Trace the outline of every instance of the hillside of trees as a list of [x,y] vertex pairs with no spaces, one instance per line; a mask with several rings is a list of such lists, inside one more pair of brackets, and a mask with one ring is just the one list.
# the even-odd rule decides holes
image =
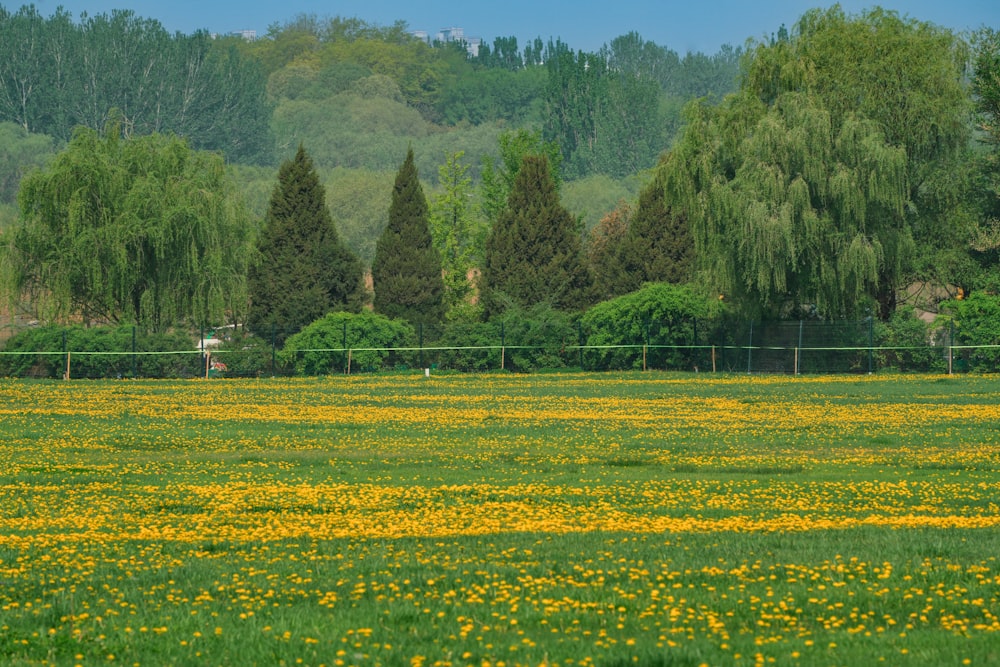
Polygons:
[[[370,270],[385,243],[404,157],[427,202],[409,224],[427,225],[443,277],[445,317],[482,318],[541,303],[574,313],[657,282],[689,284],[747,317],[892,317],[915,285],[931,285],[934,297],[917,304],[933,310],[942,299],[998,287],[1000,45],[993,29],[966,36],[876,8],[853,17],[836,7],[805,12],[789,30],[777,25],[772,39],[723,48],[716,54],[680,53],[631,33],[612,38],[597,52],[579,51],[558,39],[498,37],[472,57],[461,43],[426,43],[410,34],[405,23],[377,26],[355,18],[298,16],[254,41],[204,34],[169,34],[159,23],[123,10],[76,19],[61,9],[47,16],[27,6],[0,10],[0,231],[2,287],[16,305],[40,317],[170,324],[245,321],[249,308],[247,273],[262,294],[259,239],[282,213],[274,211],[279,166],[306,160],[342,255]],[[205,245],[179,250],[189,271],[212,277],[179,294],[184,277],[150,265],[137,285],[129,269],[112,277],[71,262],[54,238],[76,246],[78,262],[98,259],[84,249],[112,229],[122,257],[171,252],[150,230],[203,230]],[[212,182],[214,203],[199,202],[184,211],[143,205],[137,198],[174,187],[172,177]],[[555,280],[551,266],[532,263],[550,255],[574,286],[571,297],[520,282],[527,276]],[[61,187],[103,189],[101,208],[71,197],[58,204],[41,198]],[[398,264],[416,264],[396,249],[377,263],[382,284],[399,284]],[[231,257],[217,248],[216,218],[240,247]],[[413,312],[368,293],[367,300],[389,313]],[[130,154],[134,171],[107,167],[117,154]],[[143,317],[143,304],[158,304],[156,316]],[[487,310],[469,308],[481,290]],[[268,237],[272,254],[287,240]],[[100,309],[85,301],[100,293]]]

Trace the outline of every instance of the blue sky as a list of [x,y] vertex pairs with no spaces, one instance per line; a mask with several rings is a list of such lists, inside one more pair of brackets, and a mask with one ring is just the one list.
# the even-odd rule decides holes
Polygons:
[[[773,33],[783,24],[790,27],[806,9],[833,3],[803,0],[770,0],[755,2],[740,0],[551,0],[493,0],[487,3],[476,0],[286,0],[279,2],[262,0],[34,0],[40,12],[48,17],[60,4],[77,19],[81,13],[98,14],[117,9],[130,9],[144,17],[158,19],[168,31],[189,33],[202,28],[221,33],[250,28],[263,35],[271,24],[282,23],[302,13],[330,16],[354,17],[385,26],[401,19],[413,30],[424,30],[433,34],[443,27],[462,26],[467,37],[480,37],[491,43],[494,37],[514,35],[522,46],[527,39],[559,37],[573,49],[593,51],[615,37],[633,31],[658,44],[682,53],[689,51],[716,52],[721,44],[741,45],[748,37],[761,38]],[[995,0],[885,0],[877,3],[854,0],[843,0],[840,4],[848,13],[856,13],[877,4],[913,18],[931,22],[960,32],[985,26],[1000,29],[1000,3]],[[9,11],[25,3],[0,0]]]

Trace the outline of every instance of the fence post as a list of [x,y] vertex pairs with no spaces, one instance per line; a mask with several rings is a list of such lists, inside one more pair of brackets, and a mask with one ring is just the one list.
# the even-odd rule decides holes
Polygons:
[[581,371],[585,370],[584,369],[584,348],[585,340],[583,334],[582,325],[582,321],[577,321],[578,331],[579,353],[579,362]]
[[803,332],[803,320],[800,319],[799,324],[798,344],[795,351],[794,375],[799,375],[800,371],[800,358],[802,346]]
[[874,318],[871,314],[868,318],[868,373],[869,375],[873,374],[873,344],[874,340],[873,335],[873,322]]
[[65,360],[64,380],[70,380],[70,354],[68,350],[67,343],[67,333],[65,329],[63,329],[62,334],[62,342],[63,352]]
[[501,364],[500,366],[501,370],[505,370],[505,325],[504,321],[500,321],[501,347]]
[[644,340],[642,352],[643,371],[645,372],[647,369],[647,350],[649,343],[649,320],[647,319],[644,324]]
[[692,355],[695,359],[695,363],[694,367],[696,373],[698,370],[698,363],[699,365],[701,352],[698,343],[697,317],[693,317],[693,332],[691,344],[692,346]]
[[347,322],[346,319],[343,323],[342,340],[342,350],[344,351],[345,359],[345,374],[349,374],[350,358],[347,348]]
[[750,374],[752,366],[752,356],[753,334],[753,320],[750,320],[749,333],[747,356],[748,357],[747,366],[747,373]]
[[272,322],[271,343],[271,364],[272,378],[275,374],[276,366],[276,322]]
[[951,319],[949,329],[948,363],[948,374],[953,375],[953,352],[955,339],[954,336],[954,320]]
[[423,322],[418,323],[418,335],[419,357],[419,364],[420,368],[425,368],[424,362],[423,339]]
[[132,325],[132,377],[134,380],[137,376],[137,356],[136,325]]

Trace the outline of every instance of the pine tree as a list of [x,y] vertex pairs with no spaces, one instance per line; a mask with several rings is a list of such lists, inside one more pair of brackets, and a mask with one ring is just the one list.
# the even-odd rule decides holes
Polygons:
[[632,206],[623,199],[616,208],[607,214],[590,231],[586,248],[587,258],[594,277],[597,297],[601,301],[611,299],[631,292],[639,282],[627,272],[624,262],[624,244],[631,221],[635,213]]
[[628,291],[634,291],[645,283],[666,282],[677,284],[689,282],[692,278],[693,264],[693,240],[685,217],[671,209],[668,204],[663,179],[658,176],[640,192],[637,210],[629,225],[623,244],[623,258],[627,273],[632,277],[633,283]]
[[375,293],[374,304],[376,311],[392,318],[403,318],[414,324],[437,324],[443,321],[445,310],[441,258],[433,244],[429,226],[429,208],[420,183],[411,148],[397,174],[390,204],[388,225],[377,241],[372,270],[372,276]]
[[592,303],[594,296],[593,280],[584,258],[576,222],[572,216],[560,203],[554,182],[551,177],[547,157],[539,155],[526,155],[512,186],[507,206],[491,230],[485,250],[483,304],[486,317],[501,313],[507,303],[522,307],[529,307],[541,303],[548,303],[560,310],[581,310]]
[[340,240],[325,200],[325,193],[311,160],[301,144],[294,158],[282,164],[261,235],[258,241],[259,261],[249,272],[250,311],[247,321],[248,329],[268,337],[274,329],[281,340],[331,311],[360,309],[362,297],[362,268],[359,260]]

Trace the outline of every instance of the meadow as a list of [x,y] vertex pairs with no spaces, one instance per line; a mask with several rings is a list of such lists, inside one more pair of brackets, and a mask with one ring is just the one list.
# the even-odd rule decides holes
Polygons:
[[989,665],[1000,661],[1000,376],[761,377],[650,373],[619,374],[459,375],[363,375],[302,379],[143,381],[0,381],[0,663],[7,665],[505,665]]

